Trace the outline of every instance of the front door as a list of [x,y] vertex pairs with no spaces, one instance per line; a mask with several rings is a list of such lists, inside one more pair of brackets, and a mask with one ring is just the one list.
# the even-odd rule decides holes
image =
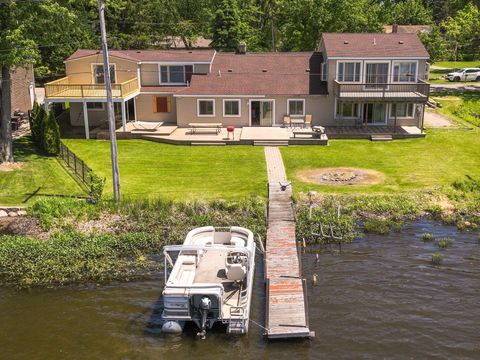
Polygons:
[[273,100],[255,100],[250,102],[251,106],[251,111],[250,115],[251,117],[251,126],[261,126],[265,127],[272,126],[274,121],[274,107]]
[[386,124],[386,104],[382,103],[366,103],[363,107],[363,115],[364,123],[368,125],[382,125]]

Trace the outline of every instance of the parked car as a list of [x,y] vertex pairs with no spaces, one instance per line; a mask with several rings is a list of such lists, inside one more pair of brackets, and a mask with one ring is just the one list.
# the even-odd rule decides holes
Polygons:
[[480,81],[480,68],[464,68],[462,69],[452,71],[454,72],[449,73],[446,75],[446,79],[450,81]]

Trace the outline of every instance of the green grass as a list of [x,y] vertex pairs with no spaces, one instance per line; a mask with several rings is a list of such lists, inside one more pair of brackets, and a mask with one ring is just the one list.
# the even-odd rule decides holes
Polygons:
[[37,153],[32,144],[26,136],[14,142],[14,153],[15,161],[23,163],[20,168],[13,171],[0,171],[0,205],[23,205],[28,204],[44,195],[50,196],[55,195],[65,196],[78,195],[86,195],[80,187],[54,157],[46,157]]
[[[295,191],[306,192],[310,190],[332,193],[372,194],[377,193],[389,194],[401,192],[407,192],[451,184],[454,180],[464,179],[466,175],[476,178],[480,177],[480,131],[455,129],[450,130],[437,129],[428,131],[426,139],[412,139],[381,143],[362,140],[333,140],[328,147],[316,146],[291,146],[281,149],[288,176],[293,182]],[[356,185],[344,186],[320,185],[304,182],[298,176],[298,171],[305,169],[320,168],[325,167],[350,167],[377,170],[384,174],[385,178],[383,182],[375,185]]]
[[451,82],[442,78],[453,69],[459,69],[469,67],[480,67],[480,60],[476,61],[466,61],[456,62],[452,61],[446,62],[437,62],[432,65],[449,69],[434,69],[430,68],[429,82],[436,84],[449,83]]
[[432,99],[442,104],[442,108],[438,108],[438,111],[455,121],[462,123],[468,123],[471,125],[480,126],[480,93],[476,92],[451,92],[447,94],[440,94],[432,96]]
[[[151,198],[160,197],[173,200],[212,199],[234,199],[252,195],[266,196],[266,185],[267,179],[263,148],[250,146],[202,147],[179,146],[163,144],[141,140],[118,140],[118,147],[122,196],[129,198]],[[111,197],[112,189],[109,141],[68,139],[64,141],[67,146],[81,158],[99,175],[107,178],[105,197]]]

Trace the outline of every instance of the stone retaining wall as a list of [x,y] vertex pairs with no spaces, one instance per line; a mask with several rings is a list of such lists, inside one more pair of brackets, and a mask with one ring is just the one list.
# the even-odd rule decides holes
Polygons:
[[27,212],[25,207],[0,207],[0,218],[5,217],[11,217],[24,216],[28,213]]

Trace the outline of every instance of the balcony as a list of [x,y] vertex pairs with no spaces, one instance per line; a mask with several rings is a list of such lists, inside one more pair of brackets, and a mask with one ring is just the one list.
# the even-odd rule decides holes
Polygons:
[[[70,82],[69,76],[45,84],[45,95],[46,99],[71,99],[78,98],[97,99],[106,98],[106,93],[105,84],[78,84]],[[139,89],[139,82],[137,77],[119,84],[112,84],[112,94],[113,98],[121,99],[126,97],[131,94],[136,93]]]
[[423,103],[428,100],[430,84],[420,80],[415,83],[391,83],[387,84],[383,83],[341,83],[335,80],[333,86],[333,94],[339,99],[346,101],[350,100],[355,101],[410,101],[418,103]]

